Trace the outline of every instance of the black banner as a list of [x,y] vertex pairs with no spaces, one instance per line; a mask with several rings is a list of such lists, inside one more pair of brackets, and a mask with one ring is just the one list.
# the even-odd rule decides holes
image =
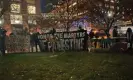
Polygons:
[[64,51],[62,50],[68,51],[73,50],[71,51],[76,50],[83,50],[84,49],[85,41],[86,31],[77,31],[73,32],[58,32],[53,35],[57,38],[56,39],[55,41],[54,39],[54,42],[48,39],[53,37],[54,36],[51,34],[46,33],[48,34],[42,34],[38,35],[39,43],[39,45],[41,49],[41,51],[47,51],[50,49],[48,48],[53,48],[54,46],[54,50],[57,51]]

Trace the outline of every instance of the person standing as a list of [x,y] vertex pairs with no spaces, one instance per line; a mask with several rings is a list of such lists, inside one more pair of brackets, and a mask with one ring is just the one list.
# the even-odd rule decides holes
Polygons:
[[34,41],[35,44],[36,52],[40,51],[38,49],[38,45],[41,51],[42,51],[38,37],[38,35],[41,35],[39,34],[41,33],[37,32],[35,33],[34,34],[34,39],[35,43]]
[[83,47],[85,51],[86,51],[88,47],[87,48],[88,44],[87,46],[88,40],[88,35],[86,31],[84,38],[84,46]]
[[91,52],[92,46],[91,40],[89,36],[88,38],[88,52]]
[[115,42],[119,42],[118,37],[118,33],[117,28],[119,27],[115,26],[113,32],[113,38],[115,38]]
[[89,34],[90,39],[93,39],[95,35],[93,31],[93,29],[92,29]]
[[129,49],[133,48],[132,47],[132,34],[133,36],[132,29],[130,28],[128,28],[126,33],[127,41],[129,45]]
[[56,37],[55,32],[56,34],[56,30],[57,29],[53,28],[50,33],[52,34],[50,37],[50,46],[53,53],[55,52],[55,47],[56,41]]
[[30,40],[31,52],[35,51],[34,50],[34,43],[35,45],[34,40],[34,36],[32,32],[30,34]]
[[118,37],[117,25],[116,27],[115,25],[113,32],[113,37]]
[[2,54],[3,57],[5,54],[5,47],[6,49],[5,44],[6,32],[8,31],[4,30],[6,29],[0,28],[0,50]]

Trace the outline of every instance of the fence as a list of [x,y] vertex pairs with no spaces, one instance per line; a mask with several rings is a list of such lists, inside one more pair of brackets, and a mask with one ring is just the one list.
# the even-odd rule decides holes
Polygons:
[[5,41],[6,49],[6,53],[17,53],[26,52],[30,52],[30,36],[28,35],[11,35],[13,36],[6,37],[6,43]]

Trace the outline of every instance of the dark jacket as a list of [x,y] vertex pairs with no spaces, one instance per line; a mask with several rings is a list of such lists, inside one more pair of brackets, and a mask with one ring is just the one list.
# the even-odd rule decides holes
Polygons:
[[113,31],[113,37],[118,37],[118,32],[115,28]]
[[95,36],[94,32],[90,32],[89,36],[91,39]]

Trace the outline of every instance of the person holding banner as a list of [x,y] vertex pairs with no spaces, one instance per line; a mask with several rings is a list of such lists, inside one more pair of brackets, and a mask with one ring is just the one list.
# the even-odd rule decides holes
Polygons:
[[52,47],[51,42],[51,38],[52,40],[51,36],[49,39],[48,37],[48,51],[50,52]]
[[50,46],[52,49],[53,54],[55,51],[56,38],[55,34],[56,32],[56,31],[53,27],[51,34],[52,32],[52,36],[50,38]]
[[55,50],[57,38],[54,34],[53,36],[50,37],[49,48],[49,52],[51,49],[54,54]]
[[90,37],[88,37],[88,52],[92,52],[91,51],[92,46]]
[[6,29],[0,28],[0,51],[2,56],[6,55],[5,54],[5,48],[6,50],[5,44],[6,32],[8,31],[4,30]]
[[87,51],[87,43],[89,35],[88,35],[86,31],[84,38],[84,45],[83,46],[85,51]]

